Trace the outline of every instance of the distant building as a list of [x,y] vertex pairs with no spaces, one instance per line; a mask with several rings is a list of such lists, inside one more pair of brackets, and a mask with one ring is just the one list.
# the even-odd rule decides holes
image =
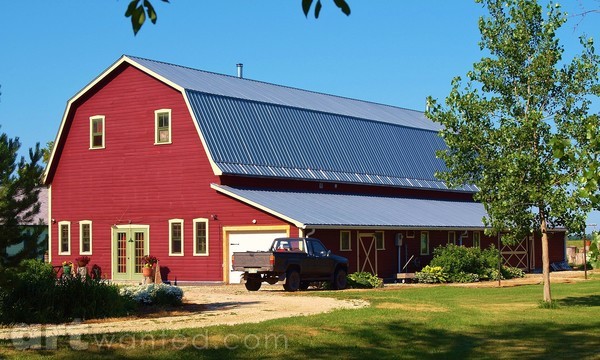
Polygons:
[[[86,254],[114,280],[139,279],[142,255],[150,253],[158,258],[166,279],[184,281],[239,282],[239,274],[231,271],[230,257],[234,251],[266,250],[274,238],[282,236],[311,236],[321,239],[329,249],[350,259],[350,271],[368,271],[390,279],[402,271],[415,271],[430,262],[435,247],[449,242],[482,248],[499,241],[483,235],[484,206],[473,201],[474,185],[452,190],[434,176],[446,166],[434,153],[446,146],[438,135],[439,125],[428,120],[422,112],[260,82],[129,56],[122,57],[68,101],[44,180],[49,188],[50,228],[49,253],[54,264]],[[503,248],[503,255],[508,263],[529,270],[541,267],[540,238],[531,238],[512,248]],[[565,256],[565,230],[556,230],[550,237],[550,261],[562,261]]]

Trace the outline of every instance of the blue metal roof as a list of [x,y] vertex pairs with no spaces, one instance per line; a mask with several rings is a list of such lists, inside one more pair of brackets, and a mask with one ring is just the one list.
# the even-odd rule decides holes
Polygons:
[[245,189],[213,184],[211,188],[294,223],[301,228],[352,227],[427,228],[484,229],[482,220],[487,214],[482,204],[473,202],[448,201],[393,197],[354,195],[328,193],[281,191],[271,191],[252,189]]
[[[223,174],[351,183],[443,190],[449,190],[445,183],[435,178],[435,173],[446,169],[442,160],[436,158],[436,151],[446,148],[444,142],[437,134],[441,126],[426,118],[422,112],[318,93],[198,70],[136,57],[126,57],[184,90],[198,124],[212,161]],[[456,191],[475,192],[477,187],[465,186]]]
[[258,81],[199,70],[167,63],[131,56],[125,56],[130,59],[179,86],[188,90],[242,99],[288,106],[384,122],[400,125],[437,131],[441,129],[440,125],[426,118],[422,112],[386,105],[315,92]]
[[[214,162],[224,173],[257,176],[315,180],[435,189],[448,189],[444,183],[435,178],[435,172],[445,170],[445,164],[435,156],[436,151],[445,148],[444,142],[435,132],[333,114],[214,95],[188,90],[187,95]],[[463,191],[475,191],[470,187],[464,187]]]

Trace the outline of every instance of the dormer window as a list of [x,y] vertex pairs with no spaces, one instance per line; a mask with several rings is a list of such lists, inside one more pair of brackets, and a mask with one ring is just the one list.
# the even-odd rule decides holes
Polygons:
[[105,117],[101,115],[90,117],[90,149],[101,149],[105,147]]
[[155,144],[167,144],[171,143],[171,111],[172,110],[168,109],[155,110]]

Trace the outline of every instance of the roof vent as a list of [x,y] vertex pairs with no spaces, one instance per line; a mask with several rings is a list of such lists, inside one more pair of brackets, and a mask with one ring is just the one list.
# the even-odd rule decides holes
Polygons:
[[235,66],[237,66],[237,77],[239,78],[243,78],[243,64],[241,63],[239,63]]

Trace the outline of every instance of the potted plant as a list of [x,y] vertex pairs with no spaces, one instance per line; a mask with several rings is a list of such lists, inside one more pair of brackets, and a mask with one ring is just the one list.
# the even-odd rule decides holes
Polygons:
[[70,261],[65,261],[62,263],[63,269],[63,273],[66,274],[71,274],[71,271],[73,263]]
[[153,272],[153,269],[155,265],[158,261],[156,257],[151,255],[145,255],[142,260],[143,266],[143,275],[146,277],[151,277]]
[[87,266],[91,259],[87,256],[80,256],[75,259],[75,261],[79,267],[83,267]]

